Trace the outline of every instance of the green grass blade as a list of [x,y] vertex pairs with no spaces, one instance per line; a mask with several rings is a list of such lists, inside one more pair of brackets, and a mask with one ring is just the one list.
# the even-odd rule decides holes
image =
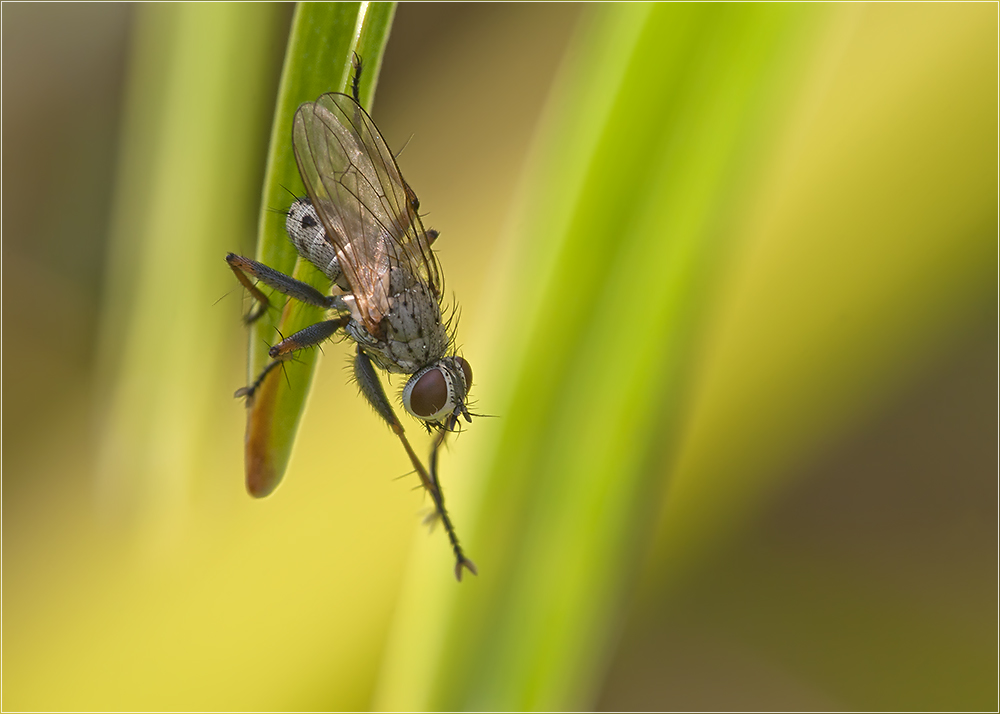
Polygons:
[[[296,9],[278,97],[264,188],[256,259],[325,291],[330,287],[325,277],[305,261],[300,261],[284,230],[284,217],[280,210],[291,202],[290,192],[304,196],[291,147],[291,126],[295,110],[302,102],[312,101],[325,92],[346,90],[350,81],[353,54],[357,53],[364,61],[361,89],[362,103],[370,107],[395,7],[393,3],[303,3]],[[248,414],[245,455],[247,489],[254,496],[266,496],[278,485],[286,469],[318,357],[318,350],[308,350],[286,365],[284,372],[275,371],[258,390]],[[251,382],[268,362],[268,345],[322,319],[322,310],[274,296],[272,305],[285,307],[271,310],[251,328],[248,378]]]
[[[417,551],[390,643],[376,709],[580,710],[593,708],[623,620],[641,633],[626,662],[670,648],[644,629],[657,618],[685,625],[697,574],[720,564],[711,556],[732,549],[802,459],[814,458],[848,430],[857,430],[914,376],[995,321],[996,188],[995,7],[664,4],[598,7],[577,36],[552,95],[523,191],[510,265],[500,267],[494,313],[477,318],[490,327],[489,344],[467,346],[477,358],[478,403],[498,420],[476,424],[447,470],[459,477],[452,502],[481,576],[458,588],[440,576],[443,558]],[[991,696],[987,639],[967,637],[977,626],[972,616],[958,628],[925,601],[917,569],[888,589],[854,541],[832,550],[827,572],[812,561],[813,549],[791,545],[763,577],[741,562],[739,572],[756,586],[756,604],[720,592],[746,629],[734,636],[768,663],[775,652],[770,621],[813,617],[815,640],[798,633],[786,642],[781,664],[827,693],[841,689],[851,702],[909,702],[905,708],[946,708],[960,680]],[[768,579],[780,571],[780,584],[812,579],[796,618],[774,604],[795,601]],[[668,701],[650,673],[622,678],[616,685],[640,680]],[[712,572],[710,581],[741,588],[746,582]],[[922,650],[915,632],[944,633]],[[812,573],[803,579],[788,564],[800,559]],[[716,632],[703,619],[698,636]]]
[[[494,427],[501,435],[466,472],[487,471],[478,500],[480,512],[466,548],[480,567],[481,578],[457,590],[435,582],[439,567],[414,577],[406,608],[387,664],[380,707],[479,710],[588,709],[628,586],[634,579],[665,485],[659,465],[670,455],[705,312],[724,265],[732,224],[740,219],[737,189],[757,146],[765,144],[772,128],[762,120],[784,99],[788,77],[783,62],[789,45],[821,10],[764,6],[639,5],[599,7],[581,28],[551,102],[518,221],[517,268],[510,270],[497,320],[496,343],[481,351],[497,360],[480,368],[480,401],[502,417]],[[428,648],[439,656],[426,670],[412,663]]]
[[[105,499],[167,514],[183,503],[202,443],[213,426],[212,396],[225,386],[225,375],[217,370],[230,317],[212,305],[233,288],[220,257],[250,236],[258,199],[260,169],[273,92],[275,34],[282,26],[282,13],[273,5],[216,4],[140,5],[137,11],[135,52],[129,82],[107,270],[107,288],[102,312],[100,369],[103,375],[100,393],[107,399],[100,471]],[[139,519],[150,524],[157,520],[146,513]]]

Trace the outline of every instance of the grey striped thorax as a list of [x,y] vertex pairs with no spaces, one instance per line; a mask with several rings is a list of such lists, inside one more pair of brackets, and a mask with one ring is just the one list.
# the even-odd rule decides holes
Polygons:
[[[344,295],[344,303],[351,312],[353,318],[346,328],[346,332],[357,341],[381,368],[391,373],[412,374],[444,357],[449,343],[447,328],[442,319],[439,301],[427,285],[405,270],[393,267],[389,269],[388,292],[389,309],[379,324],[382,334],[374,335],[367,330],[357,313],[353,298],[350,294]],[[342,291],[349,289],[338,259],[338,250],[328,238],[313,206],[307,198],[299,198],[289,208],[285,227],[298,252],[318,268]]]

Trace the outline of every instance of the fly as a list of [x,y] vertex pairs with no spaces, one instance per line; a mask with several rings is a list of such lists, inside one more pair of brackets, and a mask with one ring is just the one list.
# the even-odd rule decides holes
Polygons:
[[[470,363],[454,352],[454,335],[442,313],[442,271],[431,246],[439,233],[423,228],[417,197],[403,178],[393,156],[369,114],[360,106],[359,89],[361,62],[355,54],[352,94],[328,93],[297,108],[293,123],[292,149],[309,198],[296,199],[287,213],[286,229],[298,253],[324,273],[334,285],[331,296],[256,261],[229,253],[227,263],[258,304],[246,315],[249,323],[264,315],[270,301],[254,283],[254,279],[291,298],[328,310],[331,318],[302,329],[269,348],[270,361],[252,384],[237,391],[236,396],[246,398],[248,406],[268,375],[298,351],[316,346],[340,332],[355,341],[354,374],[363,396],[399,438],[443,522],[456,559],[455,574],[460,581],[463,568],[476,575],[475,565],[465,557],[445,506],[436,468],[438,451],[449,432],[455,431],[460,418],[472,422],[467,406],[472,377]],[[387,372],[410,375],[401,395],[404,408],[434,433],[428,473],[409,444],[374,367]]]

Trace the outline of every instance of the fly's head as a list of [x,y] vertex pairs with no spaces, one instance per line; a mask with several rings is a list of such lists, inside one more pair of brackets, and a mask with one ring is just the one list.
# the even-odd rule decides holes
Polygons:
[[414,373],[405,386],[402,395],[404,407],[408,413],[431,426],[437,426],[450,430],[454,428],[459,416],[463,416],[467,421],[471,422],[471,416],[467,407],[467,397],[472,384],[472,370],[468,362],[460,356],[444,358]]

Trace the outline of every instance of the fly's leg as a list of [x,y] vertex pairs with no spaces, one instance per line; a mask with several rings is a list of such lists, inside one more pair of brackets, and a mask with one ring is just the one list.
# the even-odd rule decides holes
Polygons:
[[351,88],[352,90],[352,95],[356,103],[360,105],[360,84],[362,69],[362,61],[360,56],[355,52],[353,55],[353,61],[352,61],[354,72]]
[[274,345],[269,350],[269,354],[272,359],[265,367],[252,384],[237,390],[234,396],[238,398],[245,397],[248,407],[252,402],[254,394],[270,373],[278,366],[289,359],[297,351],[318,345],[332,336],[336,331],[345,327],[350,321],[350,315],[343,315],[337,318],[313,324],[295,333],[289,337]]
[[[306,283],[295,279],[264,264],[229,252],[226,257],[226,261],[239,281],[259,304],[244,317],[247,324],[253,323],[265,313],[270,303],[268,297],[252,282],[253,278],[283,294],[307,304],[329,310],[348,311],[342,297],[325,295]],[[256,391],[270,373],[296,351],[317,345],[326,340],[350,321],[350,316],[344,315],[335,319],[314,324],[299,331],[270,348],[269,354],[272,358],[252,384],[236,391],[235,397],[245,397],[249,407]]]
[[450,430],[442,428],[436,435],[433,442],[429,461],[430,469],[430,478],[435,487],[433,493],[436,493],[435,504],[449,537],[456,559],[455,573],[457,580],[461,581],[463,568],[467,569],[474,575],[478,575],[476,567],[472,561],[465,557],[454,528],[444,506],[443,491],[440,487],[440,483],[437,476],[437,459],[439,450]]
[[358,345],[354,362],[354,368],[355,376],[361,392],[369,403],[387,423],[393,431],[400,439],[425,488],[430,492],[434,492],[435,488],[425,469],[413,450],[405,436],[403,427],[396,416],[388,399],[380,380],[370,359]]
[[[430,476],[406,439],[403,427],[396,416],[370,359],[358,345],[354,365],[356,378],[362,393],[371,405],[387,423],[400,440],[425,488],[431,496],[438,516],[442,519],[456,558],[455,575],[460,582],[463,568],[467,569],[475,575],[477,572],[474,564],[465,557],[458,540],[456,532],[445,509],[443,494],[436,477]],[[437,443],[431,453],[436,465]],[[432,474],[435,467],[432,463]]]
[[269,306],[269,298],[250,280],[253,278],[281,293],[307,304],[326,309],[346,310],[342,297],[325,295],[306,283],[295,279],[259,262],[229,252],[226,257],[226,261],[239,281],[258,303],[244,318],[247,324],[253,323],[263,315]]

